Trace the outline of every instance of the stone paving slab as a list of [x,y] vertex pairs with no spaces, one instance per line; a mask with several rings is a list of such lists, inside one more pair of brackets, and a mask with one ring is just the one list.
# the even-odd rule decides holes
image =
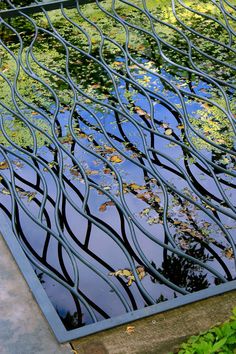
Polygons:
[[[168,311],[140,320],[135,321],[128,324],[120,326],[116,328],[98,333],[72,342],[73,347],[80,354],[166,354],[175,349],[190,336],[209,329],[209,328],[225,321],[230,317],[232,310],[236,305],[236,290],[230,292],[203,300]],[[134,327],[132,332],[128,333],[127,326]]]
[[31,293],[29,288],[25,281],[12,256],[1,235],[0,236],[0,354],[68,354],[72,353],[70,344],[60,345],[52,333],[47,323]]

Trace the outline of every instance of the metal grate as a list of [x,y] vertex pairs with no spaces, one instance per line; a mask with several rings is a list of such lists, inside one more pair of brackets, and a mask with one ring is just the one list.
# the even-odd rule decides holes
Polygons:
[[[84,1],[55,1],[44,3],[11,2],[7,0],[1,4],[1,89],[0,100],[1,124],[0,149],[2,232],[60,342],[65,341],[235,288],[235,154],[235,76],[236,29],[235,4],[226,0],[212,1],[105,1],[84,5]],[[43,286],[38,286],[34,272]],[[30,269],[24,254],[32,264]]]

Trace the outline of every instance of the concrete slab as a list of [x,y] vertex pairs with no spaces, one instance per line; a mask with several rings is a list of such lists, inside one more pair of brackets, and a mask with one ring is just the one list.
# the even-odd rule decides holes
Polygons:
[[[124,325],[83,338],[72,342],[72,346],[80,354],[167,354],[171,351],[175,350],[178,346],[190,336],[206,330],[213,326],[223,322],[229,318],[233,309],[236,305],[236,290],[217,296],[175,309]],[[129,331],[127,327],[131,327]]]
[[47,323],[32,295],[8,248],[0,235],[0,354],[67,354],[72,353],[70,344],[62,345],[58,344]]

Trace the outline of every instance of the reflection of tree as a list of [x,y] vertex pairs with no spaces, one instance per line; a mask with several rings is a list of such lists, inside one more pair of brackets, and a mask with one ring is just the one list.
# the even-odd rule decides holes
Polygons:
[[45,282],[44,278],[43,280],[44,274],[43,272],[38,272],[40,271],[35,270],[35,272],[41,284],[44,284]]
[[[179,257],[175,254],[170,254],[172,255],[167,255],[165,259],[162,264],[162,267],[157,270],[169,280],[180,287],[184,287],[188,292],[193,292],[208,288],[211,285],[207,279],[207,274],[198,266],[192,262],[185,258]],[[209,262],[213,258],[210,256],[205,254],[205,249],[202,247],[198,248],[196,244],[189,250],[185,253],[200,260],[204,263]],[[150,278],[154,282],[156,282],[154,278]],[[155,266],[154,262],[151,263]]]
[[82,322],[82,313],[80,319],[77,312],[74,312],[72,315],[68,310],[65,317],[63,317],[60,315],[62,321],[67,330],[71,330],[77,328],[78,328],[78,323],[80,323],[80,327],[84,326],[86,324]]

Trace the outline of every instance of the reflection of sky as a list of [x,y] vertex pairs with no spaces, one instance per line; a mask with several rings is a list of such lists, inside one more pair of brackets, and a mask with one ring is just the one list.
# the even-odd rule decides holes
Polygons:
[[[117,278],[108,276],[111,269],[116,270],[131,267],[124,252],[127,242],[132,250],[139,258],[134,264],[145,264],[145,258],[150,262],[154,262],[157,268],[161,268],[164,259],[163,248],[142,232],[141,227],[151,234],[157,242],[165,242],[165,231],[162,223],[148,223],[150,219],[158,216],[158,212],[150,209],[148,215],[142,215],[143,210],[151,207],[129,191],[123,196],[131,214],[125,214],[125,219],[122,223],[118,209],[113,205],[108,205],[105,211],[99,211],[100,206],[109,200],[105,195],[101,195],[97,189],[90,189],[88,203],[89,213],[105,226],[111,233],[112,237],[95,225],[91,226],[90,234],[88,234],[89,224],[87,220],[82,214],[82,201],[79,196],[78,189],[83,196],[87,187],[81,175],[74,176],[70,170],[76,163],[63,152],[64,175],[68,181],[64,181],[65,190],[69,194],[73,207],[67,200],[63,209],[63,199],[50,172],[45,171],[43,166],[39,167],[45,179],[51,199],[47,199],[45,209],[50,220],[50,228],[59,237],[63,236],[77,254],[76,262],[79,272],[79,289],[87,297],[111,317],[126,312],[116,294],[107,283],[84,263],[83,259],[94,266],[114,283],[130,305],[129,291],[134,298],[137,308],[144,307],[145,301],[135,282],[129,288]],[[171,145],[165,135],[163,137],[155,136],[154,144],[160,164],[153,165],[161,178],[202,205],[198,195],[183,178],[174,173],[180,166],[187,174],[192,173],[192,182],[199,194],[204,190],[221,201],[222,197],[215,182],[193,162],[189,166],[189,172],[187,172],[183,151],[178,145]],[[111,175],[102,173],[106,164],[92,153],[97,151],[91,139],[79,139],[82,147],[76,145],[74,149],[75,157],[84,170],[93,172],[89,177],[91,181],[105,189],[116,201],[121,202],[118,184]],[[113,145],[128,155],[132,160],[122,158],[122,162],[114,165],[122,178],[123,182],[127,184],[135,183],[141,187],[145,185],[144,171],[136,165],[137,159],[132,157],[132,152],[126,149],[124,144],[111,138]],[[76,310],[74,302],[67,289],[44,274],[44,287],[58,312],[63,316],[69,311],[73,314]],[[23,233],[29,243],[41,258],[45,249],[46,233],[20,209],[19,217]],[[224,235],[209,216],[189,202],[188,207],[196,224],[200,230],[207,221],[210,225],[208,236],[214,238],[225,247],[230,247]],[[92,127],[88,128],[88,123],[97,127],[98,123],[91,115],[82,108],[77,108],[86,123],[80,120],[80,129],[88,135],[92,135],[98,146],[112,146],[109,141]],[[106,131],[123,141],[123,137],[113,112],[106,110],[98,111],[91,105],[92,110]],[[177,127],[179,123],[169,109],[157,102],[154,107],[155,119],[168,125],[173,131],[178,139],[182,139],[181,132]],[[146,291],[156,300],[162,295],[169,299],[174,297],[176,293],[165,285],[158,282],[152,282],[149,274],[141,282]],[[120,125],[128,140],[142,152],[146,152],[136,126],[121,116],[123,121]],[[63,268],[58,258],[58,243],[51,235],[45,261],[63,276]],[[36,186],[36,172],[26,164],[21,168],[15,169],[21,178],[16,178],[17,186],[29,191],[34,191],[33,187],[22,182],[21,177]],[[174,204],[174,195],[169,193],[168,200],[169,204],[168,215],[170,219],[189,223],[179,205]],[[63,138],[69,133],[68,124],[69,112],[64,112],[57,117],[61,125]],[[150,114],[150,109],[147,101],[138,92],[134,97],[135,103]],[[211,97],[205,82],[195,83],[195,92],[205,97]],[[22,197],[23,204],[38,219],[39,207],[33,199],[30,203]],[[150,89],[163,93],[164,87],[155,76],[150,74]],[[67,254],[63,250],[63,259],[69,277],[75,282],[72,265]],[[53,161],[53,155],[46,146],[39,150],[39,155],[48,162]],[[152,191],[160,197],[160,205],[163,209],[165,201],[162,189],[158,186],[152,186]],[[191,101],[187,107],[190,115],[202,107],[199,103]],[[174,94],[165,90],[166,98],[174,104],[180,104],[179,98]],[[221,222],[229,227],[235,226],[232,219],[219,213]],[[216,259],[212,259],[207,263],[224,275],[222,267]],[[60,194],[58,222],[62,225],[56,225],[54,203]],[[232,202],[236,201],[236,195],[222,183],[222,186]],[[86,309],[82,305],[83,321],[88,324],[91,320]],[[1,194],[1,202],[10,208],[9,196]],[[170,223],[169,229],[173,239],[178,233],[178,229]],[[142,129],[148,147],[151,143],[150,135],[147,130]],[[138,223],[131,230],[128,222],[130,215]],[[223,259],[230,271],[234,269],[231,260]],[[160,124],[156,124],[157,131],[164,134],[166,129]],[[145,124],[138,114],[133,114],[134,121]],[[120,95],[127,106],[127,101],[124,96],[124,88],[120,87]],[[222,250],[213,245],[214,250],[222,257]],[[211,151],[202,151],[207,158],[211,159]],[[174,165],[160,154],[164,154],[174,160]],[[165,72],[165,77],[173,82],[173,76]],[[42,194],[37,192],[37,200],[42,203]],[[70,151],[71,144],[63,144],[66,151]],[[208,282],[213,283],[215,278],[208,274]],[[108,159],[118,152],[103,155]],[[144,158],[145,166],[150,167],[149,162]],[[202,189],[194,182],[194,178],[200,183]],[[145,257],[140,254],[137,242]],[[124,246],[119,246],[116,240],[120,241]],[[64,222],[66,218],[70,232]],[[42,221],[46,225],[45,214]],[[99,319],[103,318],[101,314],[97,314]],[[88,250],[84,245],[88,241]],[[139,189],[138,194],[145,192]],[[90,151],[85,151],[83,145]],[[222,206],[216,200],[216,205]],[[44,189],[41,181],[40,188]],[[75,240],[79,240],[79,247]],[[8,176],[7,169],[4,174]]]

